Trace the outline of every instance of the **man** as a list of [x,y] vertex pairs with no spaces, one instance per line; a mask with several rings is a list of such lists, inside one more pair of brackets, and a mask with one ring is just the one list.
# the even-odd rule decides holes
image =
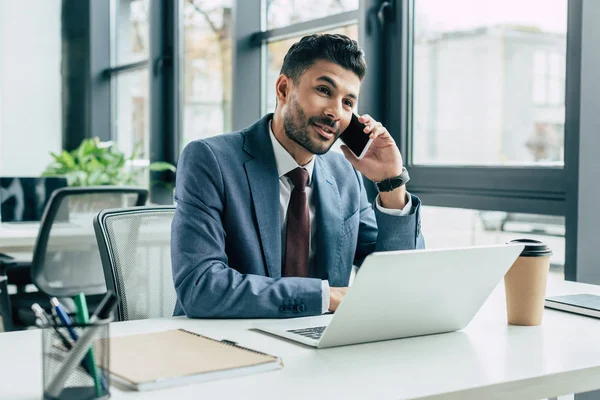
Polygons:
[[355,41],[341,35],[312,35],[303,38],[288,51],[275,86],[277,101],[276,110],[244,130],[188,144],[179,159],[176,187],[177,210],[172,225],[172,254],[173,276],[178,299],[174,314],[192,317],[239,318],[275,318],[317,315],[328,311],[335,311],[346,292],[353,263],[357,265],[372,251],[423,248],[424,242],[420,230],[420,200],[407,193],[404,185],[379,194],[374,208],[369,204],[359,172],[376,183],[390,179],[398,185],[406,178],[399,150],[387,130],[367,114],[359,119],[366,124],[365,132],[374,140],[366,155],[360,161],[342,145],[344,155],[328,151],[340,134],[349,125],[366,69],[363,53]]

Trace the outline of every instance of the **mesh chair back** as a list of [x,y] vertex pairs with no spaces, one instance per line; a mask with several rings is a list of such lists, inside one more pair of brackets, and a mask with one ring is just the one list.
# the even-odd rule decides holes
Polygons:
[[106,286],[101,261],[93,226],[93,221],[98,212],[107,208],[141,205],[146,203],[147,189],[105,186],[101,187],[64,188],[54,191],[44,213],[34,252],[32,267],[32,280],[40,290],[50,296],[69,297],[81,292],[90,295],[106,293]]
[[114,291],[119,297],[117,316],[120,321],[166,317],[172,316],[177,298],[172,277],[170,252],[171,224],[175,211],[174,206],[158,206],[156,207],[138,207],[127,209],[106,210],[98,214],[94,223],[108,289]]

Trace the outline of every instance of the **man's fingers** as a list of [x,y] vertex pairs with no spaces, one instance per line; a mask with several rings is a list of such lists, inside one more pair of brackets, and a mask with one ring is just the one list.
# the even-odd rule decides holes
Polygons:
[[367,133],[369,133],[375,129],[379,127],[382,127],[382,124],[373,120],[372,120],[370,124],[369,124],[364,128],[364,132]]
[[372,118],[369,114],[363,114],[363,115],[358,117],[359,122],[364,123],[362,124],[368,125]]
[[377,126],[370,134],[370,139],[375,139],[380,136],[388,134],[388,132],[386,128],[382,126]]

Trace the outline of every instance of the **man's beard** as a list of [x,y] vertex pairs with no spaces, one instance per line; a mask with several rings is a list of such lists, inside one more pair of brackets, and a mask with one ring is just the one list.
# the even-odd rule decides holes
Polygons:
[[[284,130],[287,137],[311,153],[316,155],[325,154],[331,147],[340,134],[339,130],[331,119],[326,117],[321,118],[311,117],[307,119],[304,111],[297,102],[294,95],[290,99],[290,105],[283,119]],[[311,140],[309,133],[309,128],[315,123],[321,124],[331,128],[334,132],[334,138],[331,142],[323,140]]]

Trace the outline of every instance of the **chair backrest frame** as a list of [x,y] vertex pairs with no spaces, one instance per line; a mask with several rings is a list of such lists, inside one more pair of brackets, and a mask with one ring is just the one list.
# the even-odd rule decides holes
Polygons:
[[109,193],[126,195],[128,194],[137,195],[135,206],[144,206],[148,197],[148,190],[139,187],[119,186],[92,186],[88,187],[70,187],[58,189],[53,192],[50,198],[42,216],[40,229],[37,236],[33,254],[31,269],[31,277],[33,281],[40,290],[47,285],[41,283],[46,280],[43,275],[43,269],[41,266],[45,258],[50,237],[50,232],[64,199],[69,196],[96,194],[101,193]]
[[125,305],[127,301],[127,297],[124,288],[120,287],[119,271],[116,265],[115,251],[110,240],[106,222],[108,218],[119,216],[137,214],[143,214],[153,212],[175,212],[175,206],[145,206],[141,207],[135,207],[104,210],[98,213],[94,219],[93,224],[100,253],[101,262],[103,267],[107,290],[113,291],[119,298],[117,305],[116,312],[118,321],[125,321]]

